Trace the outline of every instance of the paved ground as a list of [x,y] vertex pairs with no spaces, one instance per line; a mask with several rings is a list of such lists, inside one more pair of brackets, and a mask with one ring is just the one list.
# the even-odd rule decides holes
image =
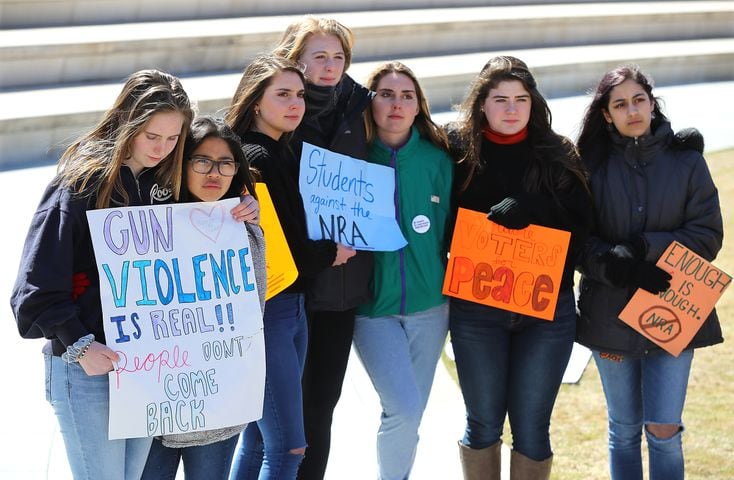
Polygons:
[[[44,399],[43,368],[41,352],[42,341],[24,341],[18,336],[10,309],[5,302],[0,329],[0,351],[3,357],[1,370],[5,386],[0,396],[0,411],[6,412],[0,439],[0,479],[39,479],[64,480],[70,478],[62,442],[51,410]],[[374,440],[380,413],[378,400],[365,373],[357,359],[353,358],[350,365],[342,399],[335,413],[332,458],[327,475],[328,479],[371,479],[376,477],[374,454]],[[421,432],[421,439],[413,479],[460,479],[456,441],[462,434],[464,412],[460,393],[440,363]],[[655,92],[666,100],[665,109],[677,129],[694,125],[704,132],[708,151],[734,147],[734,143],[729,116],[734,109],[734,82],[719,83],[660,88]],[[43,189],[53,174],[53,166],[30,169],[0,172],[0,197],[6,229],[3,242],[6,253],[3,258],[6,266],[0,273],[0,291],[7,301],[16,273],[23,240],[32,214]],[[561,133],[574,136],[577,123],[588,100],[583,97],[551,100],[555,128]],[[439,118],[445,121],[451,114],[441,114]]]

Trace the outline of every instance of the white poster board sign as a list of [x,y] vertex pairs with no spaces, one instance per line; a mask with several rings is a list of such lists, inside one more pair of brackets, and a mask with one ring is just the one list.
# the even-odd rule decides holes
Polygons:
[[239,199],[231,199],[218,202],[101,209],[87,212],[98,267],[106,344],[120,355],[116,371],[110,372],[110,406],[109,439],[154,436],[214,429],[246,423],[261,418],[265,369],[262,316],[246,231],[243,225],[234,221],[229,213]]
[[305,210],[309,238],[314,240],[329,239],[359,250],[392,251],[402,248],[407,244],[396,219],[395,206],[395,172],[394,168],[367,162],[312,145],[304,141],[300,160],[299,187]]

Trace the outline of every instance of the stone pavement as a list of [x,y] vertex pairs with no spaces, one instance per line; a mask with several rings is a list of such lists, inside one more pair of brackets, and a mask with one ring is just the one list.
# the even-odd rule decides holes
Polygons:
[[[70,478],[62,441],[51,409],[44,399],[43,364],[40,352],[42,340],[24,341],[19,337],[7,302],[16,274],[22,245],[31,216],[43,190],[53,174],[54,166],[0,172],[0,197],[6,229],[3,244],[5,248],[5,267],[0,274],[0,290],[5,298],[0,329],[0,350],[4,358],[1,370],[5,386],[0,397],[0,409],[5,415],[0,442],[0,478],[8,480],[33,480],[38,479],[65,480]],[[331,480],[344,479],[356,480],[376,478],[376,464],[374,454],[375,434],[379,421],[379,402],[366,374],[355,356],[350,361],[342,399],[335,413],[332,456],[326,478]],[[421,430],[421,438],[412,479],[460,479],[456,441],[462,434],[464,419],[463,404],[460,393],[443,364],[439,364],[433,389]],[[703,131],[708,151],[734,147],[734,137],[728,117],[734,110],[734,82],[713,83],[659,88],[655,92],[665,100],[665,111],[672,120],[675,130],[693,125]],[[550,100],[555,128],[561,133],[575,137],[577,126],[588,99],[583,96]],[[453,115],[448,113],[435,116],[441,123]]]

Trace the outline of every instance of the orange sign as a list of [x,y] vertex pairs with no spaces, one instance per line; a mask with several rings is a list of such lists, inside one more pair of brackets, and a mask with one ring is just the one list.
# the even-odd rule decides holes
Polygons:
[[459,208],[443,288],[443,294],[458,298],[552,321],[554,316],[564,264],[570,239],[569,232],[533,225],[521,230],[507,229],[488,220],[485,213]]
[[266,249],[265,254],[267,277],[267,283],[266,300],[271,298],[290,286],[297,278],[298,272],[272,201],[269,191],[264,183],[256,183],[255,187],[260,207],[261,225],[264,233]]
[[618,317],[644,336],[675,356],[679,355],[688,345],[713,309],[716,303],[731,282],[732,277],[722,271],[683,245],[674,240],[655,264],[672,275],[669,289],[657,295],[638,289]]

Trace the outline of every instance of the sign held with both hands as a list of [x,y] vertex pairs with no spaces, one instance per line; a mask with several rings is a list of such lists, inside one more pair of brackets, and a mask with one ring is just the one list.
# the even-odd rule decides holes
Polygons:
[[100,280],[100,289],[106,345],[118,353],[120,360],[115,370],[109,373],[110,402],[109,439],[155,436],[214,429],[246,423],[261,418],[265,370],[262,317],[247,233],[243,225],[233,220],[229,212],[240,200],[236,198],[217,202],[100,209],[87,212]]

